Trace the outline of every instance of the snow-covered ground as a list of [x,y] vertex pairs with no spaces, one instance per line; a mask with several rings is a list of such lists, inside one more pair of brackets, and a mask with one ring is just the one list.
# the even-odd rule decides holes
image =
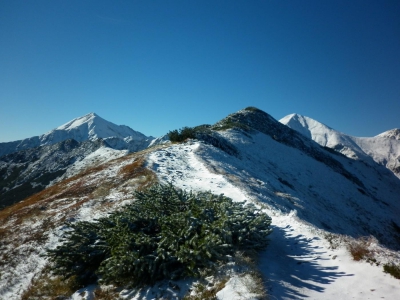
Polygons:
[[[400,281],[382,272],[382,266],[372,265],[366,262],[357,262],[352,259],[344,244],[340,245],[337,249],[330,249],[330,245],[324,237],[324,231],[306,223],[298,217],[295,210],[284,212],[270,207],[265,210],[272,218],[273,232],[270,236],[270,244],[260,257],[259,267],[265,278],[270,299],[383,299],[397,299],[400,294]],[[236,172],[237,178],[241,184],[234,184],[232,180],[218,172],[215,166],[226,162],[220,156],[226,155],[220,151],[215,151],[211,146],[192,141],[185,144],[179,144],[151,153],[148,158],[149,165],[163,182],[173,184],[181,188],[191,190],[209,190],[217,194],[223,193],[234,200],[241,201],[245,199],[256,202],[265,202],[263,198],[247,192],[241,188],[242,184],[248,182],[251,178],[247,172]],[[246,285],[238,278],[229,281],[224,289],[217,294],[219,300],[250,299],[254,296],[247,292]],[[232,164],[224,168],[235,168]],[[217,154],[213,158],[212,153]]]
[[117,158],[122,157],[128,154],[129,150],[118,150],[106,147],[101,147],[87,156],[81,160],[76,162],[70,166],[68,168],[65,174],[61,177],[56,180],[57,182],[62,180],[73,176],[86,169],[90,167],[94,167],[105,163]]

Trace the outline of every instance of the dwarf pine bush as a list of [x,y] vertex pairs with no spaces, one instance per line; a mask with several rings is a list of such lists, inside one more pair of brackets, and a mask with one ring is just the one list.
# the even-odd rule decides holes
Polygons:
[[188,127],[183,127],[182,129],[169,131],[168,134],[167,134],[171,142],[182,142],[190,138],[194,139],[195,137],[196,130],[194,128]]
[[61,245],[54,249],[48,251],[48,256],[53,266],[53,273],[67,277],[74,276],[80,284],[87,284],[100,279],[103,283],[131,284],[135,286],[150,284],[162,279],[175,279],[187,276],[198,276],[201,269],[215,266],[220,262],[226,261],[229,255],[234,255],[236,250],[254,249],[259,250],[267,246],[267,236],[270,232],[270,218],[253,205],[242,202],[234,202],[227,197],[206,192],[193,193],[180,190],[170,185],[155,185],[144,191],[135,193],[137,200],[119,211],[92,222],[79,222],[69,225],[71,229],[63,236]]

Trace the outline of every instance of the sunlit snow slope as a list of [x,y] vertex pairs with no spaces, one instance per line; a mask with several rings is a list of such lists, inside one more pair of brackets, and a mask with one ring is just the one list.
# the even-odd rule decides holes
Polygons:
[[321,145],[334,149],[351,158],[364,160],[366,162],[370,162],[371,157],[376,162],[387,167],[400,178],[400,129],[394,129],[390,130],[373,137],[354,137],[337,131],[319,122],[308,117],[295,114],[291,114],[279,120],[280,122],[308,137],[312,139]]

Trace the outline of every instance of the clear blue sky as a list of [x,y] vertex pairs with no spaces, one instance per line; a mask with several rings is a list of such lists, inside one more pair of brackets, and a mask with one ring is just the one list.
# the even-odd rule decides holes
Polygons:
[[229,114],[248,106],[256,106],[278,119],[290,113],[297,113],[311,117],[340,131],[356,136],[373,136],[387,130],[400,127],[400,1],[334,0],[195,1],[112,1],[64,0],[38,1],[0,0],[0,142],[20,139],[44,133],[74,118],[93,112],[114,123],[127,125],[147,135],[159,136],[173,129],[215,122]]

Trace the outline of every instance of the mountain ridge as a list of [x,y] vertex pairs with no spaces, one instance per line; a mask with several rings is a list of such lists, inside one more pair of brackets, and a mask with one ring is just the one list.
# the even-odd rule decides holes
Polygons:
[[279,120],[281,123],[295,130],[305,136],[313,140],[322,146],[331,148],[339,152],[352,159],[360,159],[372,165],[373,161],[384,166],[393,172],[396,176],[400,178],[400,129],[392,129],[384,132],[373,137],[356,137],[345,134],[335,130],[326,125],[308,117],[296,114],[291,114]]
[[0,143],[0,156],[18,151],[50,144],[55,144],[64,140],[71,139],[81,142],[88,140],[92,140],[101,139],[105,140],[110,139],[110,146],[114,145],[119,148],[124,148],[133,151],[137,151],[138,148],[142,148],[145,143],[149,144],[154,138],[150,136],[147,136],[124,125],[116,125],[102,118],[94,113],[90,113],[83,116],[76,118],[41,135],[15,141]]

